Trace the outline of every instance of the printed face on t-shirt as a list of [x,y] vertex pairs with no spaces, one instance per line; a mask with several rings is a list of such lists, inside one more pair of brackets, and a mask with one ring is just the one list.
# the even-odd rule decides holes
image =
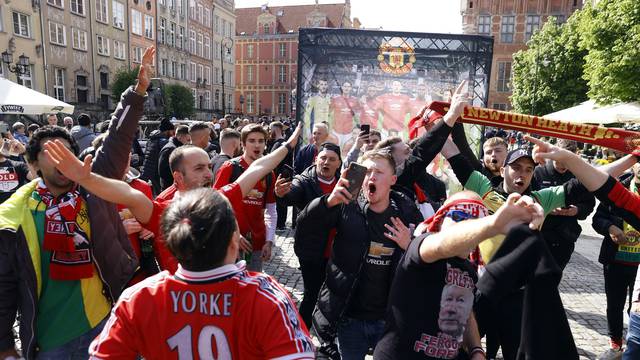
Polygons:
[[440,330],[456,339],[462,337],[463,333],[473,305],[473,294],[472,289],[466,288],[451,284],[447,284],[443,289],[440,306],[438,325]]

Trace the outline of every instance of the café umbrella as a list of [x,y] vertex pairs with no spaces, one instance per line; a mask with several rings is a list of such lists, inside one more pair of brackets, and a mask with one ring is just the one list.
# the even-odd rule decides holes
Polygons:
[[46,95],[6,79],[0,77],[0,114],[14,114],[37,115],[62,112],[63,113],[72,114],[74,110],[74,106],[68,104]]

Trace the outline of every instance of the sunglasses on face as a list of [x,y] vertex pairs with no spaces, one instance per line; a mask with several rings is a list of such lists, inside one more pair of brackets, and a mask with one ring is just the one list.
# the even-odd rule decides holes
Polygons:
[[445,217],[447,217],[451,218],[454,222],[458,222],[470,219],[475,219],[476,217],[464,211],[460,210],[451,210],[445,214]]

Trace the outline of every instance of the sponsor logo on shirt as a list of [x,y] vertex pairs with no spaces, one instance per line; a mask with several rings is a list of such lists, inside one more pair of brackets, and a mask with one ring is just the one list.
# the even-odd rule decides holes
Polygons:
[[368,256],[366,260],[368,264],[384,266],[388,266],[391,261],[390,257],[394,254],[395,249],[391,247],[385,247],[384,244],[372,241],[370,245]]

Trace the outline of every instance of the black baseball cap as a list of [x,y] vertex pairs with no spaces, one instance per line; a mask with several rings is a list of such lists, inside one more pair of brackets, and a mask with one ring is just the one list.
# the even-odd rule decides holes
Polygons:
[[519,148],[509,152],[505,160],[504,166],[506,166],[511,164],[515,162],[521,158],[525,157],[529,159],[535,164],[535,162],[530,152],[523,148]]

